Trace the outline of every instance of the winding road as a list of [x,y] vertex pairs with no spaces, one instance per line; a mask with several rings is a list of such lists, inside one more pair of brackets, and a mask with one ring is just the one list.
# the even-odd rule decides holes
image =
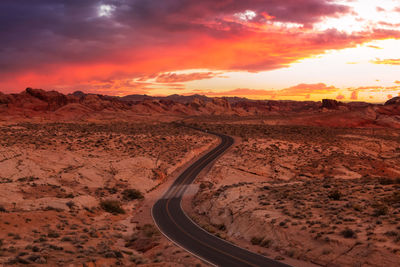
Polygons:
[[234,267],[237,266],[267,266],[278,267],[289,266],[236,246],[209,233],[204,230],[196,224],[186,215],[181,206],[181,200],[188,186],[195,180],[197,176],[203,169],[226,151],[233,143],[232,137],[216,133],[208,132],[219,137],[221,141],[219,145],[188,167],[174,182],[164,195],[154,205],[152,209],[152,215],[155,222],[162,233],[175,243],[203,260],[213,265]]

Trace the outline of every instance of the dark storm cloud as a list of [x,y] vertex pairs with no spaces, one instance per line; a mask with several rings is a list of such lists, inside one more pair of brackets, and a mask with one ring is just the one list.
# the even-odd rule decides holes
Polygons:
[[[318,21],[325,16],[332,16],[348,11],[347,7],[340,5],[333,4],[326,0],[307,0],[303,1],[293,0],[252,0],[248,1],[238,0],[204,0],[200,1],[184,0],[71,0],[67,1],[55,0],[1,0],[0,5],[0,32],[1,36],[0,49],[0,72],[26,70],[42,67],[52,63],[65,62],[96,62],[106,60],[117,50],[152,45],[160,45],[183,41],[198,33],[223,36],[247,30],[245,26],[232,22],[224,22],[224,16],[231,16],[236,13],[251,9],[258,14],[266,13],[274,17],[275,21],[303,23],[308,24]],[[99,17],[99,5],[112,5],[115,9],[107,16]],[[221,25],[231,31],[220,31],[216,25]],[[254,20],[264,20],[259,15]],[[210,22],[215,26],[210,28]]]
[[117,35],[121,33],[111,21],[97,16],[99,2],[92,0],[66,1],[52,0],[37,0],[33,1],[25,0],[12,1],[4,0],[0,2],[0,31],[1,35],[0,50],[0,64],[2,71],[7,70],[29,69],[35,66],[56,62],[76,62],[88,60],[94,60],[96,56],[110,50],[109,42],[118,40]]
[[132,14],[131,19],[145,21],[158,21],[161,25],[176,22],[185,22],[185,24],[190,24],[198,19],[203,19],[209,17],[215,17],[223,15],[229,15],[247,10],[251,10],[259,14],[266,13],[274,17],[276,21],[287,22],[291,22],[305,24],[319,21],[326,16],[333,16],[342,13],[349,12],[349,7],[342,5],[334,4],[326,0],[250,0],[246,1],[240,0],[222,0],[218,1],[212,0],[195,1],[191,0],[170,0],[165,1],[143,0],[135,1],[123,1],[125,5],[129,6]]

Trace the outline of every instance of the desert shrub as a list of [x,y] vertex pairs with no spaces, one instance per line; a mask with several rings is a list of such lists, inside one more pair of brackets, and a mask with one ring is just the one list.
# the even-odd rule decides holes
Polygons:
[[260,246],[268,248],[271,246],[272,242],[272,240],[270,239],[264,239],[260,244]]
[[388,231],[384,233],[386,236],[396,237],[400,235],[400,233],[395,231]]
[[56,238],[60,237],[59,233],[55,232],[57,231],[51,230],[49,231],[47,236],[50,238]]
[[73,208],[74,205],[75,207],[75,203],[72,201],[70,201],[65,204],[71,209]]
[[19,182],[31,182],[36,180],[40,180],[39,179],[38,177],[30,176],[26,176],[28,177],[23,177],[16,180]]
[[62,212],[63,210],[63,209],[51,206],[48,206],[43,209],[46,211],[51,211]]
[[382,204],[377,204],[376,203],[375,208],[372,215],[376,217],[382,216],[387,214],[389,209],[388,208],[386,205]]
[[356,235],[354,231],[348,228],[347,228],[345,229],[341,232],[341,235],[346,238],[354,238]]
[[219,224],[221,225],[216,225],[216,226],[219,230],[224,231],[226,230],[226,226],[223,224]]
[[107,212],[115,214],[124,214],[125,212],[121,206],[120,202],[115,200],[104,200],[100,202],[100,204],[101,208]]
[[0,205],[0,212],[6,212],[6,208],[5,210],[4,206]]
[[145,224],[142,229],[145,236],[149,238],[155,236],[153,235],[157,235],[159,233],[157,229],[151,224]]
[[385,185],[400,184],[400,178],[396,178],[394,179],[385,177],[381,177],[380,179],[379,177],[379,182],[381,185]]
[[72,240],[72,238],[68,236],[65,236],[61,238],[61,241],[64,242],[71,242]]
[[394,192],[392,195],[385,198],[384,201],[390,205],[399,204],[400,204],[400,192]]
[[13,180],[8,178],[4,178],[0,177],[0,184],[7,183],[12,183],[13,181]]
[[329,249],[325,249],[327,248],[323,249],[322,253],[323,255],[327,255],[331,253],[331,250]]
[[138,190],[134,189],[125,189],[122,193],[124,199],[127,200],[143,199],[144,197],[142,193]]
[[341,196],[341,193],[337,190],[332,191],[328,196],[330,199],[336,200],[340,200]]
[[363,209],[361,205],[357,204],[353,204],[352,206],[354,210],[358,211],[362,211]]
[[251,240],[252,245],[260,245],[263,240],[263,238],[261,237],[253,237]]

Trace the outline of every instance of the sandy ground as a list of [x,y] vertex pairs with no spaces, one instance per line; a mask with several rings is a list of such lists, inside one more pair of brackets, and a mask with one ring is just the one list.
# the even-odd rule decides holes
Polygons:
[[[190,187],[184,206],[196,222],[208,231],[248,249],[296,266],[395,266],[400,260],[400,131],[392,129],[359,129],[308,127],[283,125],[278,121],[229,119],[221,124],[218,120],[197,121],[201,127],[235,136],[237,144],[201,174],[196,184]],[[0,126],[0,265],[63,266],[205,266],[203,262],[168,241],[154,225],[151,216],[151,207],[183,169],[219,141],[215,138],[187,128],[176,127],[173,123],[154,123],[138,124],[118,122],[101,123],[97,121],[89,123],[8,123]]]
[[94,266],[134,265],[153,266],[200,266],[204,264],[193,256],[168,241],[153,224],[150,214],[151,206],[188,161],[194,158],[215,144],[217,139],[189,129],[180,128],[168,123],[147,124],[115,123],[101,124],[97,123],[41,124],[24,123],[15,125],[4,125],[0,131],[0,265],[15,265],[26,264],[42,266],[79,266],[83,264]]
[[[396,266],[400,260],[400,174],[399,130],[382,129],[351,129],[287,126],[225,124],[203,125],[211,130],[217,130],[240,137],[242,141],[216,162],[209,173],[198,180],[199,190],[192,203],[191,212],[192,218],[210,232],[239,245],[280,260],[296,259],[323,266]],[[295,266],[304,266],[301,262],[291,262]]]

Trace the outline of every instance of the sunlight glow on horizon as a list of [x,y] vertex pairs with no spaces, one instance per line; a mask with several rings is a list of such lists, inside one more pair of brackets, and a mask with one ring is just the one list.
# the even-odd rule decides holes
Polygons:
[[[210,1],[185,1],[165,0],[161,2],[141,0],[106,0],[82,2],[67,1],[62,6],[48,0],[36,5],[27,2],[4,5],[3,13],[12,7],[31,10],[21,17],[9,16],[10,33],[19,31],[18,25],[25,25],[30,19],[39,21],[26,28],[25,38],[5,32],[0,48],[0,92],[13,93],[27,87],[40,88],[68,93],[78,90],[94,93],[114,95],[142,94],[155,95],[184,94],[204,94],[213,96],[234,95],[257,99],[319,100],[323,98],[336,98],[345,101],[356,100],[381,102],[387,100],[388,95],[398,96],[400,89],[400,62],[400,0],[303,0],[300,6],[296,1],[240,0],[221,1],[217,4]],[[54,14],[50,15],[43,14],[43,10],[53,10]]]

